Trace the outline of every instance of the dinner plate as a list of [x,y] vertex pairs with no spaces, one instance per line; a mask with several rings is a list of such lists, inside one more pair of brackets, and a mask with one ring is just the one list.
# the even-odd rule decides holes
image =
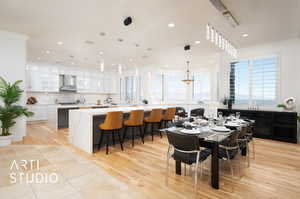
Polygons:
[[224,126],[235,127],[240,127],[240,124],[233,122],[229,122],[223,125],[226,125]]
[[217,126],[212,128],[213,131],[222,132],[228,132],[231,130],[229,129],[224,126]]
[[191,134],[200,134],[200,131],[199,130],[187,129],[183,129],[179,131],[182,133]]

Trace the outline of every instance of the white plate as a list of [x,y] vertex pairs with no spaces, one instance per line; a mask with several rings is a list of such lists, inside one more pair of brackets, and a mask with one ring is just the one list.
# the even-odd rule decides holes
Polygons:
[[228,132],[231,130],[223,126],[217,126],[212,128],[213,131],[222,132]]
[[229,122],[225,124],[225,126],[234,127],[240,127],[240,124],[233,122]]
[[191,134],[200,134],[200,131],[198,130],[187,129],[183,129],[179,131],[182,133]]

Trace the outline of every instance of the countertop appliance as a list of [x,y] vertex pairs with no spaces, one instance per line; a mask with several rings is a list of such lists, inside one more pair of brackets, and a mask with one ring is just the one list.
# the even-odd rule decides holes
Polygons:
[[60,85],[59,87],[61,92],[75,92],[77,91],[77,87],[76,76],[72,75],[60,74],[59,77],[59,85]]

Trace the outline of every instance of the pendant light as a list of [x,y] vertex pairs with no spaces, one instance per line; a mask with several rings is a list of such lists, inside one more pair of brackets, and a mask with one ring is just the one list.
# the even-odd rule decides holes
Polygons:
[[187,68],[186,75],[186,79],[182,80],[184,83],[189,84],[193,82],[195,80],[191,79],[190,74],[189,63],[191,62],[187,61]]

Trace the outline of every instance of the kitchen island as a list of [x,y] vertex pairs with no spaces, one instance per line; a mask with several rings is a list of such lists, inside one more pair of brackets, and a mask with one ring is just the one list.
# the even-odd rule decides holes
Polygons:
[[[98,125],[103,122],[108,112],[117,111],[122,111],[124,114],[124,120],[128,118],[130,111],[135,110],[145,110],[145,117],[149,114],[151,110],[155,108],[160,108],[165,109],[169,106],[163,105],[160,106],[150,106],[118,107],[114,108],[92,109],[77,109],[69,111],[69,142],[73,145],[90,154],[92,154],[97,145],[100,138],[100,134],[99,132]],[[120,142],[120,140],[116,140],[116,142]]]
[[81,108],[101,109],[106,108],[113,107],[109,105],[105,105],[85,104],[78,104],[66,105],[54,104],[52,105],[48,105],[47,110],[48,126],[52,129],[56,131],[59,129],[66,128],[70,127],[69,126],[69,111],[72,110],[77,110]]

